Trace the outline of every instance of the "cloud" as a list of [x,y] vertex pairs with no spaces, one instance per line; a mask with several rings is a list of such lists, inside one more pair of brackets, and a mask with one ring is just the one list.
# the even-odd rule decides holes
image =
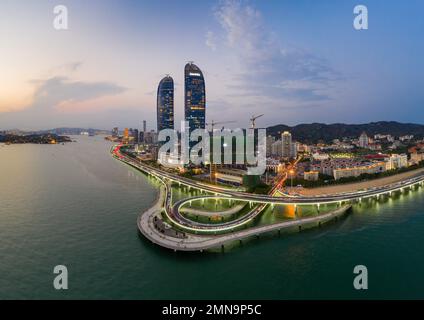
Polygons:
[[334,82],[342,79],[341,74],[334,70],[326,60],[304,50],[283,46],[273,32],[265,26],[261,12],[249,5],[246,5],[239,1],[224,1],[215,13],[215,17],[224,31],[226,44],[237,56],[242,70],[236,77],[231,87],[242,95],[259,96],[276,99],[285,98],[303,102],[307,101],[314,102],[331,99]]
[[64,66],[66,67],[66,68],[72,72],[77,70],[78,69],[82,66],[82,62],[76,61],[78,62],[72,62]]
[[68,75],[77,71],[82,67],[83,63],[82,61],[72,61],[74,62],[65,63],[58,66],[55,66],[51,68],[50,69],[45,77],[45,78],[50,77],[61,75]]
[[11,124],[14,127],[21,127],[31,129],[54,126],[72,126],[75,121],[79,123],[99,123],[103,116],[107,114],[111,123],[113,120],[112,113],[117,113],[114,107],[121,105],[114,100],[116,96],[127,91],[128,89],[114,83],[108,82],[92,82],[76,81],[64,76],[55,76],[49,78],[29,81],[34,87],[31,101],[24,109],[8,113],[3,115],[0,120],[0,125],[10,129]]
[[206,35],[206,39],[205,43],[207,47],[209,47],[212,51],[216,51],[216,42],[215,35],[212,31],[208,31]]
[[106,96],[116,95],[125,92],[127,89],[113,83],[107,82],[91,82],[73,81],[66,77],[57,76],[43,80],[33,80],[32,83],[34,83],[36,87],[33,97],[31,108],[44,109],[50,109],[55,107],[64,103],[80,102],[94,99]]

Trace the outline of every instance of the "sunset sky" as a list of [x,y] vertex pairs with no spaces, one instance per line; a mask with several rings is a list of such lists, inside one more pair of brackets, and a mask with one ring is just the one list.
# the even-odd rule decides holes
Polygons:
[[[250,115],[264,113],[258,124],[264,126],[283,123],[289,125],[308,122],[336,122],[357,123],[384,120],[424,123],[424,18],[424,2],[419,0],[401,2],[372,0],[360,1],[264,0],[260,1],[122,0],[59,0],[0,0],[0,129],[44,129],[64,126],[109,129],[115,126],[140,128],[143,119],[147,119],[149,130],[156,127],[156,89],[161,78],[170,73],[175,82],[175,110],[178,122],[183,117],[184,64],[193,60],[202,70],[205,75],[207,103],[207,121],[236,120],[238,126],[247,127]],[[360,31],[353,29],[353,7],[364,3],[369,9],[369,29]],[[53,28],[53,8],[60,4],[67,5],[69,12],[69,30],[58,31]]]

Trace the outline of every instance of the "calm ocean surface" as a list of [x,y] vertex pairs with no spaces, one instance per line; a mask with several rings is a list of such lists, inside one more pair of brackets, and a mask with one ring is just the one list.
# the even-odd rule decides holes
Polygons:
[[[157,183],[109,156],[110,144],[101,137],[74,137],[79,142],[62,145],[0,145],[0,299],[215,299],[257,299],[398,298],[424,298],[424,194],[423,189],[378,202],[369,202],[353,209],[353,213],[343,220],[320,229],[309,230],[300,234],[267,237],[249,242],[226,253],[175,253],[150,244],[139,235],[136,226],[137,215],[156,199]],[[56,291],[53,287],[53,267],[60,264],[67,265],[69,273],[69,291]],[[353,290],[353,267],[360,264],[367,265],[369,274],[369,291]]]

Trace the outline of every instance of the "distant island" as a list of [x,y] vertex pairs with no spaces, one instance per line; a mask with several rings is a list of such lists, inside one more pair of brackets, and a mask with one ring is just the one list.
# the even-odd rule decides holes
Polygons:
[[27,143],[36,144],[55,144],[69,142],[73,141],[67,136],[62,136],[54,134],[32,134],[26,135],[4,134],[0,134],[0,143],[13,144],[23,144]]
[[64,127],[62,128],[57,128],[45,130],[31,131],[26,131],[18,129],[12,129],[8,130],[0,131],[0,143],[13,144],[22,144],[26,143],[39,144],[55,144],[59,143],[72,142],[72,139],[68,136],[77,135],[85,135],[90,136],[109,134],[110,131],[98,129],[86,128],[68,128]]
[[64,135],[79,135],[83,134],[92,135],[106,135],[111,133],[111,131],[107,130],[88,128],[59,127],[61,128],[46,129],[40,130],[29,130],[11,129],[2,131],[0,128],[0,135],[10,134],[15,135],[43,135],[47,134]]
[[106,135],[111,133],[111,130],[107,130],[91,128],[78,128],[64,127],[60,127],[62,128],[57,128],[46,130],[41,130],[33,133],[42,134],[48,134],[46,133],[61,135],[76,135],[87,134],[92,136],[95,135]]

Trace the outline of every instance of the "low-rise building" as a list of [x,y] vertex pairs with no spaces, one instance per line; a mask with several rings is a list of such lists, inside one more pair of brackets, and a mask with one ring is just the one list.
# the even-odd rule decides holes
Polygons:
[[220,168],[216,171],[215,176],[216,180],[222,183],[232,185],[238,186],[243,184],[243,176],[247,174],[246,170],[232,169]]
[[408,158],[406,154],[393,154],[387,159],[386,166],[387,170],[393,170],[403,168],[408,166]]
[[374,174],[387,171],[386,170],[386,162],[378,162],[374,163],[370,163],[358,166],[343,168],[336,169],[333,171],[334,179],[337,180],[344,178],[353,177],[357,177],[363,174]]
[[414,137],[414,135],[403,135],[405,136],[401,136],[400,135],[399,140],[403,142],[404,141],[409,141],[413,139]]
[[389,148],[389,149],[394,150],[398,148],[404,147],[404,146],[401,141],[395,140],[397,141],[394,141],[392,145]]
[[330,158],[330,159],[312,163],[311,166],[311,171],[318,171],[322,174],[327,175],[333,175],[333,171],[336,169],[344,168],[355,167],[362,165],[362,161],[359,160],[354,158]]
[[281,163],[280,162],[279,160],[268,158],[266,161],[266,168],[268,172],[271,172],[278,173],[282,172],[285,167],[285,165]]
[[320,161],[327,160],[330,158],[329,154],[325,153],[315,153],[313,154],[312,155],[313,159],[316,160]]
[[317,171],[305,171],[304,174],[304,180],[311,181],[317,181],[319,178],[319,172]]
[[424,160],[424,151],[416,151],[412,153],[411,154],[411,163],[413,164],[417,164]]
[[382,149],[382,145],[377,143],[371,143],[368,145],[368,149],[375,151],[381,151]]

